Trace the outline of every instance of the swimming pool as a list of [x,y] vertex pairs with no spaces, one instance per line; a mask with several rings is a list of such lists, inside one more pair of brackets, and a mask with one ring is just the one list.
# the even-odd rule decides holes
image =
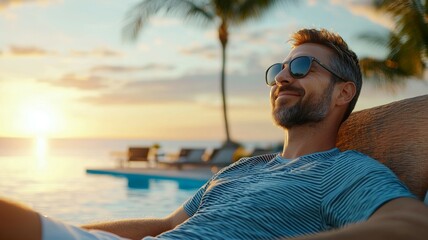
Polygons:
[[42,160],[36,156],[0,156],[0,193],[2,197],[6,197],[21,202],[46,215],[69,223],[78,225],[90,222],[129,218],[152,217],[162,217],[170,213],[195,193],[197,189],[204,183],[200,181],[183,181],[160,179],[141,176],[119,177],[108,175],[99,175],[87,174],[85,171],[87,167],[104,167],[113,166],[114,162],[109,162],[102,158],[96,158],[88,156],[45,156]]

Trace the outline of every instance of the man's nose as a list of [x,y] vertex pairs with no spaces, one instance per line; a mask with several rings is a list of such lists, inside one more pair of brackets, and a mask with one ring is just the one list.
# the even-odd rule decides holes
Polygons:
[[294,79],[289,73],[288,66],[285,66],[275,77],[275,81],[276,85],[280,86],[287,85],[293,82],[294,80]]

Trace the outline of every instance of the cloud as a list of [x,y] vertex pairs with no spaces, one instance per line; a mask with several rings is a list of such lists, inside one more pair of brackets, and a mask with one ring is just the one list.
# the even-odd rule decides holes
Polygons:
[[[171,103],[184,102],[204,105],[209,106],[217,105],[220,101],[220,85],[219,72],[212,73],[205,71],[194,71],[200,74],[187,74],[177,78],[170,79],[162,78],[158,78],[147,80],[143,79],[131,81],[127,83],[119,88],[112,89],[97,96],[85,97],[79,100],[88,103],[98,105],[119,105]],[[268,94],[263,78],[264,70],[260,68],[257,75],[252,72],[238,73],[228,74],[226,79],[227,83],[227,96],[229,100],[234,99],[240,99],[240,103],[257,103],[259,98],[267,98]],[[264,91],[267,95],[261,95]]]
[[170,70],[175,68],[176,67],[171,65],[155,64],[146,64],[148,65],[140,66],[129,66],[109,65],[101,65],[95,66],[90,69],[90,72],[95,72],[100,73],[98,72],[119,73],[127,73],[144,71],[155,70]]
[[53,52],[37,47],[31,46],[19,46],[11,45],[9,49],[9,53],[14,56],[43,56],[52,54]]
[[271,44],[273,40],[277,40],[278,38],[283,39],[284,43],[287,39],[283,36],[284,29],[282,28],[267,28],[262,30],[264,34],[261,34],[261,30],[243,31],[235,33],[234,33],[233,37],[233,41],[235,40],[239,42],[243,42],[253,44],[259,45],[260,44]]
[[60,78],[56,80],[48,79],[42,79],[37,81],[39,82],[46,83],[51,85],[54,86],[60,87],[73,88],[83,90],[96,90],[105,88],[108,86],[104,83],[108,80],[95,76],[79,76],[75,74],[65,74]]
[[[9,48],[9,54],[13,56],[25,57],[28,56],[39,56],[54,55],[57,53],[56,52],[44,49],[39,47],[33,46],[25,46],[11,45]],[[74,50],[70,52],[70,55],[74,57],[117,57],[122,56],[121,52],[105,48],[96,48],[98,49],[87,50],[89,51],[84,51]]]
[[17,6],[23,4],[31,3],[44,4],[51,2],[55,2],[52,0],[0,0],[0,11],[13,6]]
[[81,99],[82,101],[94,104],[106,105],[115,104],[135,104],[154,103],[177,102],[188,102],[193,100],[196,95],[211,92],[213,88],[215,89],[218,82],[214,75],[208,74],[203,75],[187,75],[174,79],[167,79],[161,78],[150,80],[135,80],[127,83],[120,89],[115,89],[108,93],[104,93],[95,97],[86,97]]
[[180,49],[179,52],[185,55],[201,55],[204,57],[209,59],[218,58],[220,53],[220,46],[210,45],[203,46],[196,45],[189,47]]
[[361,16],[366,18],[374,23],[382,26],[386,28],[391,30],[394,29],[394,23],[392,18],[385,14],[383,14],[375,9],[372,5],[372,0],[344,0],[346,1],[340,0],[342,1],[336,0],[331,0],[331,3],[335,5],[339,5],[343,6],[348,9],[351,13],[357,16]]
[[78,50],[74,50],[70,52],[71,56],[78,57],[93,57],[91,56],[98,57],[117,57],[122,56],[122,53],[117,51],[106,48],[96,48],[98,49],[93,49],[88,51]]

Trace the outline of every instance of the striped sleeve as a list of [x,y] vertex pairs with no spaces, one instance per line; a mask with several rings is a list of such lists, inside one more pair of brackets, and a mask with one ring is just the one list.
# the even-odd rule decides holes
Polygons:
[[203,194],[205,193],[206,189],[209,184],[210,181],[209,181],[203,185],[196,193],[195,195],[194,195],[186,201],[183,205],[183,207],[185,211],[189,217],[194,215],[199,207],[202,199]]
[[230,168],[228,167],[222,169],[211,177],[212,178],[206,182],[196,193],[196,194],[189,198],[183,205],[183,207],[185,211],[188,215],[189,217],[194,215],[198,209],[200,205],[204,194],[212,181],[218,177],[221,173],[225,171],[225,169],[226,169]]
[[321,205],[321,211],[326,225],[332,228],[338,228],[350,224],[366,220],[380,207],[387,202],[396,198],[403,197],[407,197],[416,198],[395,175],[390,169],[373,159],[361,154],[364,159],[348,159],[344,161],[340,161],[331,168],[324,182],[324,186],[336,186],[335,188],[328,189],[325,197]]
[[228,166],[223,168],[218,172],[212,176],[210,180],[206,183],[197,191],[195,195],[194,195],[186,201],[183,205],[184,210],[185,210],[189,217],[194,215],[198,209],[201,203],[202,199],[202,198],[210,184],[213,180],[218,178],[221,175],[229,172],[234,170],[235,169],[239,166],[239,168],[244,168],[242,167],[248,165],[248,162],[251,162],[249,158],[243,158],[238,161]]

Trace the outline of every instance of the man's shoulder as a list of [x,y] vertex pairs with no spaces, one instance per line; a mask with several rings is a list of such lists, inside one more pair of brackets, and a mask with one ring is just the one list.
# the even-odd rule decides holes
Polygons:
[[369,156],[363,153],[356,150],[347,150],[341,152],[335,156],[336,160],[349,160],[358,161],[376,161],[376,160]]
[[270,161],[279,155],[277,154],[279,153],[270,153],[266,154],[247,157],[243,157],[234,164],[241,165],[256,164],[261,163],[265,163]]
[[349,169],[358,169],[362,167],[369,169],[375,170],[376,169],[386,169],[387,167],[382,164],[382,163],[371,157],[363,153],[356,150],[347,150],[342,152],[341,152],[334,157],[334,164],[337,168],[338,167]]
[[267,153],[269,154],[258,155],[256,156],[244,157],[224,168],[219,172],[229,172],[237,169],[250,168],[253,166],[260,164],[264,164],[270,161],[279,155],[277,154],[279,153]]

